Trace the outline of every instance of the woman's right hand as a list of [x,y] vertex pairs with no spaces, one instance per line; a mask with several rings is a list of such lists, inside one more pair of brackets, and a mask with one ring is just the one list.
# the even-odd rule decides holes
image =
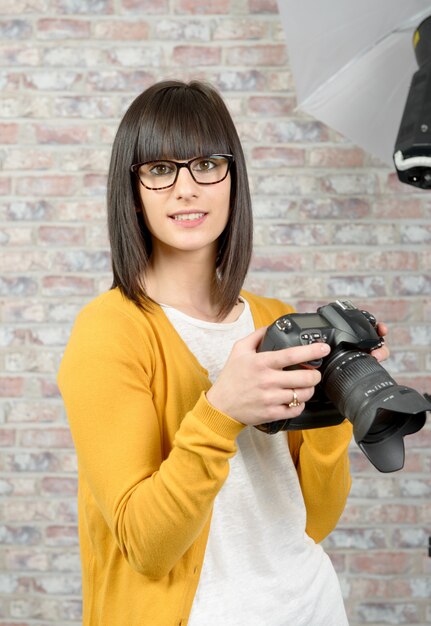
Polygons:
[[[229,356],[220,374],[206,394],[209,404],[245,425],[256,425],[267,422],[297,417],[304,410],[304,403],[312,397],[316,386],[322,379],[319,370],[305,368],[299,366],[309,361],[321,359],[331,351],[326,343],[318,343],[272,351],[256,352],[266,330],[265,326],[235,343]],[[299,406],[288,407],[295,397],[294,390],[299,402]],[[298,369],[284,370],[284,368],[298,365]]]

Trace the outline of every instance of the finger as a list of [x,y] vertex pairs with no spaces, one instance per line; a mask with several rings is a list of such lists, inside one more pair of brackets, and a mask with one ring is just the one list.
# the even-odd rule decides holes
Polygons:
[[299,346],[277,350],[272,352],[263,352],[260,354],[265,355],[266,363],[271,367],[278,369],[280,369],[294,365],[298,365],[312,361],[317,361],[330,353],[330,347],[325,343],[316,343],[304,346]]
[[379,336],[383,337],[387,335],[388,333],[388,327],[383,322],[379,322],[377,325],[377,331],[379,335]]
[[[371,351],[371,355],[379,362],[386,360],[390,354],[389,350],[386,345],[382,345],[381,347]],[[377,331],[379,335],[382,339],[381,343],[384,344],[385,342],[385,337],[388,332],[388,327],[383,322],[379,322],[377,326]]]
[[275,389],[277,390],[267,392],[267,402],[265,403],[267,407],[288,406],[292,403],[294,403],[296,399],[298,403],[304,403],[310,400],[313,396],[315,391],[314,387],[308,387],[302,388],[298,387],[298,388]]
[[382,347],[372,351],[370,354],[380,362],[387,359],[389,357],[390,353],[389,349],[385,346]]
[[309,387],[305,388],[298,388],[289,390],[285,393],[288,395],[288,401],[285,403],[288,408],[293,408],[299,404],[304,404],[312,398],[314,394],[314,387]]
[[315,369],[305,369],[299,366],[298,369],[286,370],[278,370],[274,371],[274,375],[273,382],[274,386],[283,389],[314,388],[321,380],[321,374],[319,370]]
[[270,411],[266,415],[261,418],[260,423],[270,422],[279,420],[284,419],[291,419],[300,415],[303,411],[305,406],[305,402],[301,402],[296,406],[289,406],[289,403],[281,404],[277,406],[272,407]]

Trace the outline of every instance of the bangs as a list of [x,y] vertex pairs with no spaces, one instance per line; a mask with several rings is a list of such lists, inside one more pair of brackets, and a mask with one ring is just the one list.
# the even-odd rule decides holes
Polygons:
[[229,126],[221,114],[215,116],[213,103],[203,94],[191,88],[178,87],[157,93],[145,110],[144,120],[140,127],[136,149],[136,162],[142,162],[163,159],[185,160],[198,156],[206,156],[219,153],[231,153],[232,149],[228,138]]

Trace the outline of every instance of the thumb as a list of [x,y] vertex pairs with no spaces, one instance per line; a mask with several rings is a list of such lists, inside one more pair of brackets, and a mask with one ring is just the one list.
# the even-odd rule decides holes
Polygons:
[[241,353],[253,351],[255,352],[260,344],[267,330],[267,325],[256,330],[252,333],[248,335],[244,338],[238,341],[235,345],[235,350],[237,353]]

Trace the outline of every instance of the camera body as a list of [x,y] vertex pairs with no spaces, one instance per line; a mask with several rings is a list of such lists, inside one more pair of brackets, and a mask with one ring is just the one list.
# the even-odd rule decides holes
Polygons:
[[[360,310],[349,301],[336,301],[336,302],[320,307],[316,313],[294,313],[278,318],[268,329],[259,350],[271,350],[309,344],[317,342],[324,342],[329,344],[332,350],[342,345],[355,349],[368,352],[382,345],[382,339],[377,332],[377,320],[369,312]],[[322,360],[307,364],[319,368],[322,364]]]
[[[382,345],[382,338],[378,335],[376,318],[368,312],[360,310],[347,300],[337,301],[321,307],[314,313],[300,313],[288,314],[277,319],[268,329],[258,351],[268,351],[320,342],[325,342],[331,346],[331,360],[337,348],[349,350],[349,358],[360,358],[358,350],[367,354]],[[312,399],[306,405],[306,410],[297,418],[259,425],[258,428],[270,434],[283,430],[299,430],[340,424],[345,418],[330,401],[325,393],[321,382],[317,387]],[[306,363],[302,367],[323,368],[329,357]]]
[[319,360],[305,363],[298,367],[319,368],[322,374],[321,381],[299,417],[260,424],[255,427],[271,435],[283,430],[301,430],[338,425],[347,418],[353,425],[354,438],[361,449],[378,470],[385,472],[394,471],[404,466],[404,435],[416,432],[426,423],[426,411],[431,410],[431,402],[413,389],[399,385],[395,381],[370,353],[384,343],[378,333],[376,318],[368,312],[360,310],[347,300],[338,300],[318,309],[316,313],[292,313],[278,318],[267,330],[257,351],[269,351],[321,342],[331,345],[331,354]]

